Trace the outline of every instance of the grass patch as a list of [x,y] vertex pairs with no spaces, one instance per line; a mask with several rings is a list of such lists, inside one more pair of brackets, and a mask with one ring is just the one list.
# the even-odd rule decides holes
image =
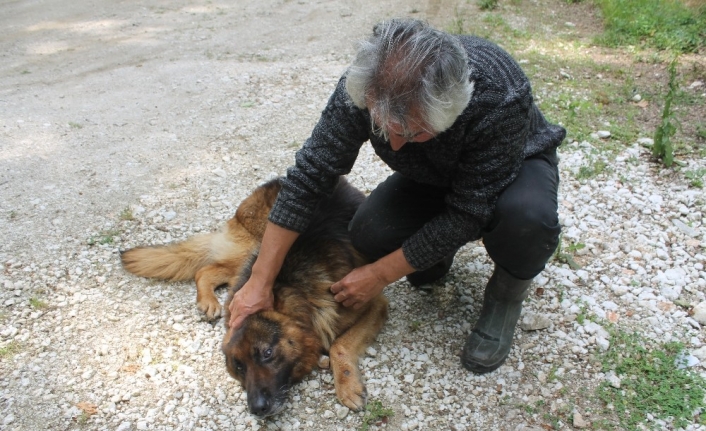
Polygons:
[[676,342],[665,343],[654,347],[650,342],[636,333],[629,334],[611,329],[611,346],[600,358],[604,372],[613,371],[621,380],[619,389],[603,381],[598,389],[598,397],[609,406],[617,416],[619,425],[628,431],[644,429],[651,426],[654,430],[656,425],[646,422],[647,415],[672,423],[675,428],[682,428],[698,420],[694,415],[706,406],[704,400],[706,380],[691,370],[678,367],[683,361],[684,346]]
[[394,415],[394,411],[392,409],[384,407],[381,401],[377,400],[373,400],[368,402],[365,408],[365,414],[359,431],[367,431],[371,424],[375,424],[379,422],[387,423],[388,418]]
[[130,207],[126,207],[120,214],[120,220],[125,221],[130,221],[134,220],[134,215]]
[[498,5],[498,0],[477,0],[478,7],[482,10],[487,11],[496,9]]
[[664,50],[671,50],[677,52],[695,52],[700,48],[706,46],[706,7],[702,6],[695,10],[690,9],[678,0],[595,0],[602,12],[605,28],[604,34],[597,38],[599,43],[612,47],[631,45],[642,45]]
[[68,125],[72,128],[77,129],[79,129],[83,128],[83,125],[80,124],[75,122],[69,122]]
[[20,352],[21,348],[20,344],[15,340],[9,342],[9,343],[5,345],[0,347],[0,359],[7,358],[11,357]]
[[29,303],[32,308],[37,309],[45,309],[49,306],[48,305],[47,303],[37,298],[33,297],[29,299]]
[[589,164],[581,166],[575,178],[580,181],[584,181],[598,176],[604,173],[608,169],[608,165],[605,161],[601,160],[592,160]]
[[706,174],[706,168],[700,168],[698,169],[684,172],[684,176],[690,181],[689,184],[692,187],[700,189],[704,187],[704,181],[703,179]]

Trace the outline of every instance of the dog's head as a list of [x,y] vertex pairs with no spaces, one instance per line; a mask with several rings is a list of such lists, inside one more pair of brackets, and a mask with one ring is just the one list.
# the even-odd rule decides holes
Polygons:
[[241,383],[246,390],[249,410],[257,416],[264,417],[279,413],[284,408],[291,385],[299,381],[310,372],[317,363],[320,353],[320,343],[311,331],[298,325],[293,319],[274,311],[263,311],[247,317],[239,329],[227,331],[223,339],[222,348],[229,374]]

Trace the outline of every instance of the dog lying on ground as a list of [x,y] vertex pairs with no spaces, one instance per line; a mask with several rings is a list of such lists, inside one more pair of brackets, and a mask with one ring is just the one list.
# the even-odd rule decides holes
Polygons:
[[[378,334],[387,318],[388,301],[383,295],[379,295],[358,310],[344,307],[335,301],[329,287],[353,269],[366,263],[365,258],[352,247],[346,227],[365,196],[342,178],[334,192],[320,203],[308,229],[299,236],[287,255],[274,287],[274,309],[257,313],[246,318],[239,329],[227,328],[222,347],[228,372],[245,387],[250,411],[261,417],[277,414],[284,408],[291,385],[303,379],[317,365],[321,354],[328,352],[337,396],[341,403],[353,410],[362,410],[366,401],[366,393],[358,365],[359,356]],[[183,242],[165,246],[135,248],[124,252],[121,257],[126,270],[140,276],[172,280],[195,279],[197,287],[197,306],[210,320],[224,314],[227,327],[230,318],[228,306],[235,292],[248,280],[256,251],[262,238],[269,213],[281,187],[279,180],[273,180],[259,187],[239,205],[235,215],[220,232],[192,237]],[[225,309],[221,306],[214,292],[217,287],[225,284],[230,288]]]

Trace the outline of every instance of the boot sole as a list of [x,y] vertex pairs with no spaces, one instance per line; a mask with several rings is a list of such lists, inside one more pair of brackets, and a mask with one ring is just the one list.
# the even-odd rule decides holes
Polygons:
[[506,360],[509,355],[507,355],[498,362],[494,364],[490,365],[486,365],[475,362],[462,358],[461,359],[462,366],[466,369],[474,373],[479,374],[483,374],[491,372],[495,370],[504,364]]

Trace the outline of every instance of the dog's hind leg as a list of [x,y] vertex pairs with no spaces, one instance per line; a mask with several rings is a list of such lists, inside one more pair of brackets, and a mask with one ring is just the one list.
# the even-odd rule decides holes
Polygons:
[[340,402],[352,410],[357,411],[362,410],[366,403],[366,391],[359,368],[358,361],[359,357],[372,342],[380,331],[387,318],[388,301],[384,296],[380,295],[371,301],[368,310],[361,314],[355,324],[340,336],[335,339],[330,349],[330,357],[331,367],[334,377],[334,383],[337,396]]
[[207,319],[212,320],[223,315],[223,308],[215,294],[215,290],[220,286],[225,285],[232,286],[236,282],[241,268],[237,265],[231,265],[220,263],[204,266],[196,273],[195,278],[197,293],[197,308],[206,315]]

